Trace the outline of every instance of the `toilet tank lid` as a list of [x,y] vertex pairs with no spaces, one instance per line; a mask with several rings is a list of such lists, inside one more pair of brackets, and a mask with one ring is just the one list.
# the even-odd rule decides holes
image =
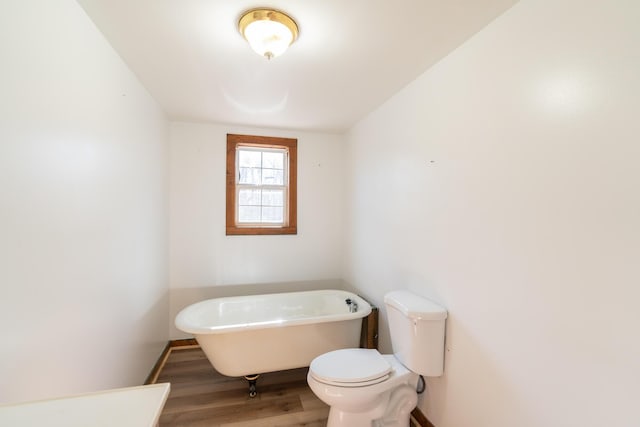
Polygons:
[[400,311],[406,316],[413,319],[432,320],[439,320],[447,318],[447,310],[438,304],[428,299],[405,290],[391,291],[385,295],[384,300],[385,304],[389,305]]

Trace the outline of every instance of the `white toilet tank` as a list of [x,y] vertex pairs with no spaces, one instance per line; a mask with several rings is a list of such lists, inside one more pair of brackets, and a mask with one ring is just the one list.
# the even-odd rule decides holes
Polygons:
[[385,296],[384,301],[387,308],[387,313],[394,355],[401,363],[412,371],[425,376],[437,377],[443,375],[444,363],[445,321],[447,312],[445,308],[425,298],[404,290],[390,292]]

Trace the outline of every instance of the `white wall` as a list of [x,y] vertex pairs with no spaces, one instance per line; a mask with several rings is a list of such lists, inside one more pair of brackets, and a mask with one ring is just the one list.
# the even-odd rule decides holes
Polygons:
[[77,4],[71,0],[7,0],[0,5],[0,241],[0,402],[12,402],[142,383],[168,340],[167,207],[167,125],[163,113]]
[[[639,426],[640,390],[640,268],[640,163],[640,54],[640,4],[636,1],[586,2],[574,0],[548,1],[522,1],[355,126],[347,137],[348,222],[346,226],[346,281],[378,303],[390,289],[407,288],[444,304],[449,310],[445,376],[428,380],[428,391],[418,404],[437,427]],[[382,348],[389,350],[388,330],[382,331]]]
[[[170,129],[170,241],[171,337],[176,338],[187,336],[174,329],[173,320],[178,311],[189,304],[202,299],[235,294],[249,294],[332,287],[343,287],[341,276],[342,261],[343,139],[339,135],[192,123],[172,123]],[[298,138],[298,234],[285,236],[225,236],[226,137],[228,133]]]

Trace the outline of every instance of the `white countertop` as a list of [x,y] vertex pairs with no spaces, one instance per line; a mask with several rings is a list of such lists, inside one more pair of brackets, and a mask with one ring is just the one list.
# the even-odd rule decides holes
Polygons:
[[117,389],[54,399],[0,406],[0,425],[15,427],[29,426],[74,427],[105,427],[109,426],[128,427],[152,427],[157,425],[163,407],[169,394],[170,383],[143,386]]

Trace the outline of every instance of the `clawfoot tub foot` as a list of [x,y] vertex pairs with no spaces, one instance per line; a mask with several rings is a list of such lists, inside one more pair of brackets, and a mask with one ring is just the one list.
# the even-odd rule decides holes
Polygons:
[[256,382],[259,376],[259,374],[255,374],[253,375],[249,375],[244,377],[249,383],[249,397],[253,398],[257,395],[257,391]]

